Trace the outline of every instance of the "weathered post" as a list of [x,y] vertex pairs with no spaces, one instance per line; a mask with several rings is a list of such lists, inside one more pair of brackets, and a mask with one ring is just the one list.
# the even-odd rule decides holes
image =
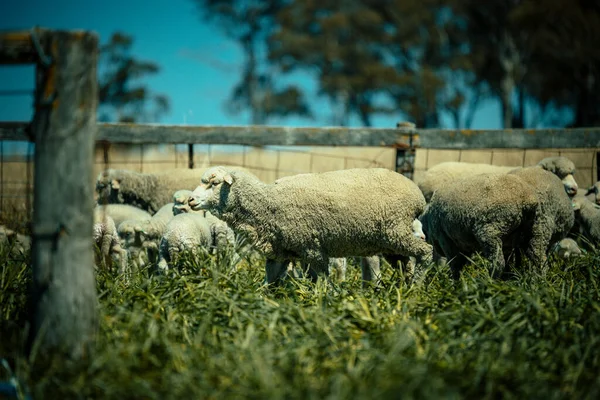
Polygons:
[[86,355],[97,330],[97,302],[93,262],[92,223],[92,184],[94,145],[96,134],[97,82],[97,36],[89,32],[42,31],[32,34],[32,43],[40,55],[36,73],[35,115],[32,124],[32,132],[35,143],[34,192],[34,207],[32,227],[33,245],[32,249],[33,281],[31,296],[31,325],[28,350],[35,349],[46,354],[66,354],[77,360]]
[[414,123],[402,121],[397,123],[396,128],[406,131],[409,135],[409,140],[408,147],[401,147],[396,146],[396,164],[395,168],[396,172],[400,173],[409,178],[409,179],[413,179],[414,175],[414,166],[415,152],[416,154],[414,143],[414,132],[416,127]]

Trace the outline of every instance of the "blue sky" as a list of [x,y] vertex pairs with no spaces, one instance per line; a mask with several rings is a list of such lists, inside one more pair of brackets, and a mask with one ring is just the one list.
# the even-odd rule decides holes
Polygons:
[[[47,28],[92,30],[98,34],[103,44],[114,31],[121,31],[134,37],[132,53],[138,59],[156,62],[161,68],[160,74],[147,78],[148,87],[154,92],[166,94],[171,100],[171,112],[159,122],[167,124],[224,125],[241,125],[249,123],[248,115],[234,116],[225,112],[223,105],[238,78],[236,67],[241,64],[242,54],[235,43],[227,39],[214,28],[201,21],[194,4],[189,0],[154,1],[150,0],[102,0],[98,1],[54,0],[1,0],[0,29],[28,29],[36,25]],[[0,121],[29,120],[31,116],[31,97],[24,96],[14,97],[0,96]],[[0,66],[0,89],[33,89],[33,68]],[[477,114],[472,129],[500,129],[500,111],[498,102],[488,101],[482,106]],[[275,125],[302,126],[325,126],[329,123],[323,114],[318,120],[291,118],[271,123]],[[373,120],[375,127],[393,127],[402,115],[390,117],[378,117]],[[308,94],[315,88],[309,77],[299,75],[297,85],[308,88]],[[442,127],[452,127],[447,121]],[[326,106],[317,108],[327,110]]]

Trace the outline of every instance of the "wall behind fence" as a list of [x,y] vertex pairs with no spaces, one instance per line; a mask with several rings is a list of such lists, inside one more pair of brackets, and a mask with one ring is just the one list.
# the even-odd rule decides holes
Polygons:
[[[261,147],[230,145],[194,145],[194,168],[201,168],[217,164],[240,165],[249,169],[265,182],[271,182],[280,177],[309,172],[319,172],[358,167],[382,167],[394,170],[396,153],[394,148],[359,147]],[[575,178],[582,188],[588,187],[599,179],[597,157],[599,149],[501,149],[451,150],[417,149],[415,160],[415,181],[429,168],[444,161],[456,161],[514,166],[531,166],[545,157],[563,155],[573,160],[577,169]],[[111,144],[108,150],[108,163],[105,163],[104,145],[97,144],[95,154],[94,177],[105,168],[124,168],[142,172],[155,172],[177,168],[188,168],[188,145],[131,145]],[[33,144],[22,142],[19,147],[24,150],[12,155],[3,154],[0,160],[0,225],[8,219],[21,219],[25,224],[29,219],[27,194],[33,195]],[[0,141],[0,146],[14,148],[15,142]]]

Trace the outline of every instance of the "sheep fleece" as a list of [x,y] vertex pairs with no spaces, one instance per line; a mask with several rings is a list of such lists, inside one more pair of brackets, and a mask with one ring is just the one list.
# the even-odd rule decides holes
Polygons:
[[[223,183],[210,194],[205,207],[236,229],[255,234],[256,245],[268,258],[282,260],[299,258],[327,266],[327,257],[369,256],[381,253],[406,255],[421,258],[431,256],[431,245],[414,237],[412,233],[412,223],[423,211],[426,204],[422,194],[414,182],[400,174],[383,168],[353,169],[313,174],[309,179],[305,174],[301,180],[286,179],[274,184],[265,184],[252,175],[216,167],[207,171],[202,181],[206,184],[213,173],[223,176],[226,170],[233,178],[232,184]],[[195,191],[195,195],[202,192],[202,186]]]

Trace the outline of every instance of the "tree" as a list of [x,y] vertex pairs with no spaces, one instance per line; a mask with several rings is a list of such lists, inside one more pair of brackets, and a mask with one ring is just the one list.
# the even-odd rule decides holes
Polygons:
[[[563,108],[572,109],[574,116],[573,126],[588,126],[600,123],[599,49],[596,44],[600,38],[600,3],[589,0],[572,1],[568,0],[547,1],[535,0],[492,0],[485,2],[473,0],[452,0],[452,6],[466,28],[468,45],[478,85],[485,86],[501,101],[504,128],[521,128],[529,124],[535,126],[546,118],[545,114]],[[526,105],[534,102],[540,111],[538,118],[526,118]],[[568,121],[562,118],[563,125]]]
[[[270,40],[270,58],[287,72],[302,69],[313,72],[319,84],[319,95],[326,96],[334,109],[339,109],[334,123],[344,126],[351,115],[357,116],[365,126],[371,125],[373,116],[401,111],[421,127],[439,126],[440,113],[448,112],[453,115],[457,128],[462,122],[459,111],[465,104],[469,68],[461,40],[461,32],[451,18],[451,10],[437,0],[340,1],[324,0],[318,1],[289,2],[278,14],[278,26]],[[474,108],[478,104],[477,100],[468,103]],[[454,82],[463,82],[462,87]]]
[[136,81],[146,76],[158,73],[159,69],[158,65],[152,62],[135,60],[130,53],[133,40],[131,36],[118,32],[113,34],[108,43],[100,47],[99,90],[99,100],[100,120],[105,121],[130,122],[139,122],[156,121],[169,110],[169,100],[167,96],[150,92],[146,86]]
[[240,81],[236,84],[226,105],[227,110],[235,114],[247,109],[251,112],[251,124],[264,124],[272,117],[286,117],[290,115],[297,115],[309,117],[311,113],[301,90],[296,85],[278,85],[274,78],[276,74],[267,61],[265,55],[265,42],[274,27],[276,14],[284,4],[284,0],[269,0],[265,1],[253,0],[193,0],[200,12],[203,19],[218,26],[226,36],[239,44],[244,54],[243,71]]

